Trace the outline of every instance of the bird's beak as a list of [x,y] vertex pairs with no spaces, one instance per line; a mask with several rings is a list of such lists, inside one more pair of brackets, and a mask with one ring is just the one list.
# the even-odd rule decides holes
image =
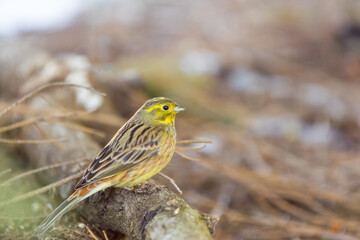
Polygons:
[[176,112],[180,112],[184,110],[185,110],[185,108],[179,105],[176,105],[173,110]]

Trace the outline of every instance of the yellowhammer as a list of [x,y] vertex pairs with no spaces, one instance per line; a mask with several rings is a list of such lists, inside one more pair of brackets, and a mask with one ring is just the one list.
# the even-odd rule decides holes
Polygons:
[[176,140],[176,131],[174,125],[175,119],[175,115],[179,112],[185,109],[172,100],[164,97],[157,97],[147,101],[120,129],[92,162],[75,188],[75,192],[49,215],[36,230],[36,235],[42,234],[58,219],[64,214],[81,201],[97,192],[112,186],[119,187],[132,187],[145,181],[161,171],[170,161],[174,153]]

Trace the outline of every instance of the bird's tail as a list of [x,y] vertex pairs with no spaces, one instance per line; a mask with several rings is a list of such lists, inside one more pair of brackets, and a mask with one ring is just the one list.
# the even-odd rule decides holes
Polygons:
[[78,203],[84,199],[86,197],[75,196],[74,194],[78,192],[78,190],[73,194],[55,209],[35,230],[35,235],[38,236],[42,234],[49,229],[53,223],[57,220],[63,215],[70,210]]
[[66,200],[55,209],[37,228],[35,231],[35,236],[39,236],[49,229],[53,223],[70,210],[78,203],[94,194],[99,191],[111,186],[111,183],[108,181],[99,181],[97,182],[80,189],[78,189]]

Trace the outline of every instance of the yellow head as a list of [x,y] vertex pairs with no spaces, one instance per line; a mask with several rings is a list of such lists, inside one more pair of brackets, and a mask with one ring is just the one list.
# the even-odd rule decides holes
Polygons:
[[173,125],[175,117],[175,115],[179,112],[184,110],[184,107],[181,106],[176,103],[172,100],[168,98],[162,97],[157,97],[147,101],[139,110],[136,115],[136,118],[143,120],[141,121],[146,121],[150,123],[157,124]]

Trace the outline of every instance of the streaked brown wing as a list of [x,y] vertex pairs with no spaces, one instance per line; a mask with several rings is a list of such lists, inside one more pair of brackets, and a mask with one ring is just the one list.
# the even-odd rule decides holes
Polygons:
[[[125,134],[120,135],[123,139],[114,139],[101,151],[88,168],[84,175],[74,189],[78,189],[88,185],[101,179],[107,178],[117,174],[118,173],[127,170],[153,156],[158,154],[159,142],[159,138],[158,134],[151,133],[148,135],[136,139],[136,141],[132,141],[134,133],[139,129],[138,125],[131,130],[125,128],[128,134],[124,135]],[[142,132],[144,136],[143,130],[149,128],[143,128]]]

